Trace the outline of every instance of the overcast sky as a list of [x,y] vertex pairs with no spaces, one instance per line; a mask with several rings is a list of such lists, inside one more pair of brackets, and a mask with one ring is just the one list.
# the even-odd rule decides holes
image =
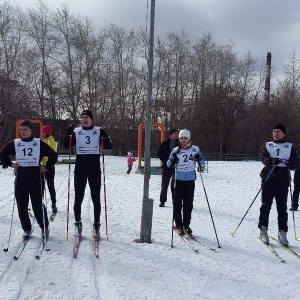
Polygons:
[[[267,52],[272,52],[272,65],[276,70],[276,75],[282,72],[282,65],[287,63],[290,54],[294,51],[299,52],[300,40],[300,0],[253,0],[249,1],[241,0],[155,0],[155,34],[185,30],[191,37],[196,36],[201,37],[203,33],[211,33],[214,41],[219,44],[226,43],[230,40],[235,44],[235,49],[242,57],[249,49],[253,56],[259,59],[266,57]],[[149,28],[151,0],[47,0],[48,5],[53,8],[59,7],[61,3],[68,3],[69,8],[72,12],[88,16],[100,27],[112,23],[127,29],[136,28]],[[34,0],[10,0],[18,3],[25,8],[32,7],[38,2]]]

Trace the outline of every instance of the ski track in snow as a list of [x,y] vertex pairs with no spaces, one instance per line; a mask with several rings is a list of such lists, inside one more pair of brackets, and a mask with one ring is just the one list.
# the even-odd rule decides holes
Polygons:
[[[9,251],[2,253],[0,261],[0,300],[51,299],[73,300],[86,299],[132,300],[207,299],[253,299],[266,300],[271,298],[277,300],[285,298],[298,299],[299,295],[295,283],[298,278],[299,260],[274,243],[274,247],[287,262],[280,263],[257,239],[258,231],[257,225],[260,203],[260,194],[233,237],[229,233],[234,231],[260,188],[259,173],[262,167],[261,162],[209,162],[209,172],[202,174],[216,229],[221,248],[218,247],[200,177],[196,183],[194,205],[191,225],[197,238],[217,250],[211,251],[193,242],[199,250],[198,254],[190,250],[174,232],[174,249],[171,248],[172,208],[170,191],[165,208],[158,208],[161,176],[151,176],[149,197],[154,199],[152,230],[152,244],[138,244],[134,240],[139,238],[144,176],[134,173],[126,175],[126,157],[106,157],[105,161],[108,219],[108,241],[105,232],[103,185],[101,192],[102,201],[100,255],[99,260],[94,256],[92,232],[93,214],[93,206],[88,185],[82,207],[83,237],[77,259],[72,258],[74,227],[73,202],[74,198],[73,178],[74,164],[71,169],[71,186],[69,232],[67,241],[67,201],[68,165],[56,165],[56,181],[58,213],[54,221],[50,223],[49,252],[44,252],[39,261],[35,257],[40,237],[40,229],[36,223],[32,238],[18,261],[13,260],[14,253],[21,239],[22,233],[16,209],[15,210]],[[12,213],[14,176],[11,168],[0,172],[0,200],[1,246],[6,249],[8,239]],[[274,203],[270,216],[270,235],[277,236],[277,215]],[[289,240],[295,251],[300,252],[300,244],[293,239],[294,232],[291,213],[289,213]],[[48,212],[51,208],[48,190],[46,191]],[[295,212],[296,225],[299,224],[300,213]],[[158,161],[153,159],[153,165],[158,165]]]

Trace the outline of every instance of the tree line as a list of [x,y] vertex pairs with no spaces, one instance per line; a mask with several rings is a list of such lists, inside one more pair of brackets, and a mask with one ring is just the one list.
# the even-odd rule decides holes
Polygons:
[[[17,5],[4,1],[0,1],[0,145],[15,137],[15,121],[19,118],[38,118],[51,123],[58,130],[59,125],[77,125],[80,112],[84,109],[89,109],[93,112],[95,124],[104,127],[111,137],[115,148],[123,152],[137,149],[137,126],[146,119],[147,95],[147,84],[148,34],[146,30],[127,29],[111,24],[103,28],[97,28],[89,18],[71,13],[65,3],[55,10],[49,8],[45,2],[39,1],[34,9],[25,10]],[[240,58],[233,43],[217,44],[210,33],[205,33],[198,37],[192,37],[183,31],[156,36],[155,42],[153,80],[153,105],[152,118],[153,122],[163,122],[167,128],[191,129],[193,142],[199,145],[204,153],[222,153],[225,148],[229,149],[233,148],[237,153],[256,153],[264,142],[271,139],[272,126],[278,122],[286,124],[289,140],[297,144],[298,138],[300,107],[299,87],[300,65],[299,57],[295,51],[291,52],[288,63],[284,68],[284,74],[280,80],[272,77],[270,101],[266,101],[264,87],[266,72],[265,60],[254,58],[250,51]],[[160,141],[158,128],[152,128],[152,149],[156,150]],[[67,128],[59,128],[62,138]]]

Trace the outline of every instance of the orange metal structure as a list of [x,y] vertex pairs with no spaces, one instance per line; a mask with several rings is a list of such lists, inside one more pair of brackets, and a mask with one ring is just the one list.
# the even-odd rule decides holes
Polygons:
[[[138,127],[138,166],[139,168],[142,167],[142,161],[143,143],[143,126],[144,128],[146,124],[145,123],[141,123]],[[163,123],[157,123],[153,122],[155,123],[151,123],[151,127],[159,127],[161,130],[161,141],[162,143],[165,139],[165,127]]]

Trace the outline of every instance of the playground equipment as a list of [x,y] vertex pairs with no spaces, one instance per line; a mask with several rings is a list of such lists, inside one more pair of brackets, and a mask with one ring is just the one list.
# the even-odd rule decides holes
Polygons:
[[[143,128],[144,128],[146,124],[145,123],[141,123],[138,127],[138,167],[135,173],[140,174],[144,174],[144,166],[142,166],[143,148]],[[160,129],[160,140],[162,143],[165,139],[165,127],[163,123],[157,123],[153,122],[155,123],[151,123],[151,127],[159,127]],[[150,169],[150,175],[160,175],[162,174],[162,170],[161,166],[151,166]]]

